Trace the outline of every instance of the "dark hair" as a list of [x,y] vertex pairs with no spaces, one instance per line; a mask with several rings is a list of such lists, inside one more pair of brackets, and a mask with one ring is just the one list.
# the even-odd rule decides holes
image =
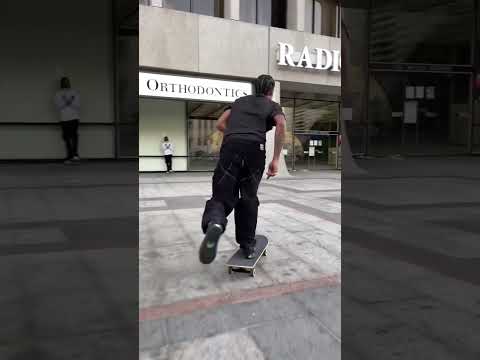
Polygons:
[[254,82],[256,95],[272,95],[275,86],[275,82],[273,78],[269,75],[264,74],[259,76],[258,76],[256,80]]
[[61,89],[62,88],[69,88],[70,86],[70,81],[68,77],[62,77],[60,80]]
[[165,142],[169,141],[169,140],[168,136],[165,136],[164,139]]

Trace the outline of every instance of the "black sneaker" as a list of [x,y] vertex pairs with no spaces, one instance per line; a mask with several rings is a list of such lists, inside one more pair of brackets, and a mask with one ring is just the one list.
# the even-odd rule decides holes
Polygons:
[[199,256],[200,262],[204,264],[208,264],[212,262],[216,257],[218,241],[224,230],[222,225],[218,224],[210,223],[208,227],[203,241],[200,247]]
[[242,248],[243,253],[246,259],[250,259],[254,258],[255,254],[255,247],[245,247],[247,248]]

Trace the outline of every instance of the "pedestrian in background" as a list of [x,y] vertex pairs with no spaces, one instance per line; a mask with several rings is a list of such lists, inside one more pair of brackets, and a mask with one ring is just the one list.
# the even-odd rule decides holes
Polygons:
[[62,77],[60,81],[60,90],[56,92],[54,99],[55,104],[60,114],[60,121],[62,132],[62,137],[65,143],[67,156],[64,162],[65,164],[69,164],[73,162],[78,162],[80,159],[78,155],[78,129],[80,117],[80,99],[79,94],[75,90],[71,88],[71,84],[68,77]]
[[169,140],[168,136],[165,136],[164,139],[163,148],[165,163],[166,163],[167,173],[173,172],[172,171],[172,163],[173,151],[173,147],[172,143],[169,142]]

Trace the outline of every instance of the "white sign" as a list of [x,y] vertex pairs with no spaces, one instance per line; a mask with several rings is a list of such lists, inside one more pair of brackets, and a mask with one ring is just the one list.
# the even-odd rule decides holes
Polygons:
[[252,94],[252,84],[248,82],[217,80],[204,78],[170,75],[154,73],[139,72],[139,95],[144,96],[196,100],[210,101],[231,103],[240,97]]
[[315,147],[309,147],[309,155],[310,157],[314,157],[315,155]]
[[341,66],[341,58],[340,51],[321,48],[314,48],[312,53],[308,46],[304,46],[301,52],[296,51],[291,44],[279,42],[279,48],[277,54],[277,64],[281,66],[285,66],[297,68],[302,68],[319,70],[336,72],[340,72]]

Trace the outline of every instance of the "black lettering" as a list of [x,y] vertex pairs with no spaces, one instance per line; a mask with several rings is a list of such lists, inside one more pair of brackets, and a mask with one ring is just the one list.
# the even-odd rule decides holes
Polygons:
[[[147,88],[150,90],[156,91],[158,88],[158,84],[157,80],[153,79],[149,79],[147,82]],[[151,84],[151,83],[153,82],[154,86],[153,90]]]
[[168,92],[167,86],[169,85],[166,83],[161,83],[161,91],[164,92]]
[[175,84],[171,83],[173,84],[169,84],[171,85],[171,92],[173,92],[174,94],[175,90]]
[[187,91],[187,86],[184,84],[180,84],[178,85],[179,87],[179,92],[182,93],[186,93]]
[[205,93],[205,88],[202,86],[198,86],[198,94],[201,95]]
[[197,93],[196,88],[195,86],[191,85],[189,85],[188,88],[188,93],[193,94]]
[[215,90],[218,94],[218,95],[222,96],[222,92],[219,90],[221,89],[215,88]]
[[210,87],[206,89],[206,94],[209,95],[213,95],[214,93],[214,89]]

